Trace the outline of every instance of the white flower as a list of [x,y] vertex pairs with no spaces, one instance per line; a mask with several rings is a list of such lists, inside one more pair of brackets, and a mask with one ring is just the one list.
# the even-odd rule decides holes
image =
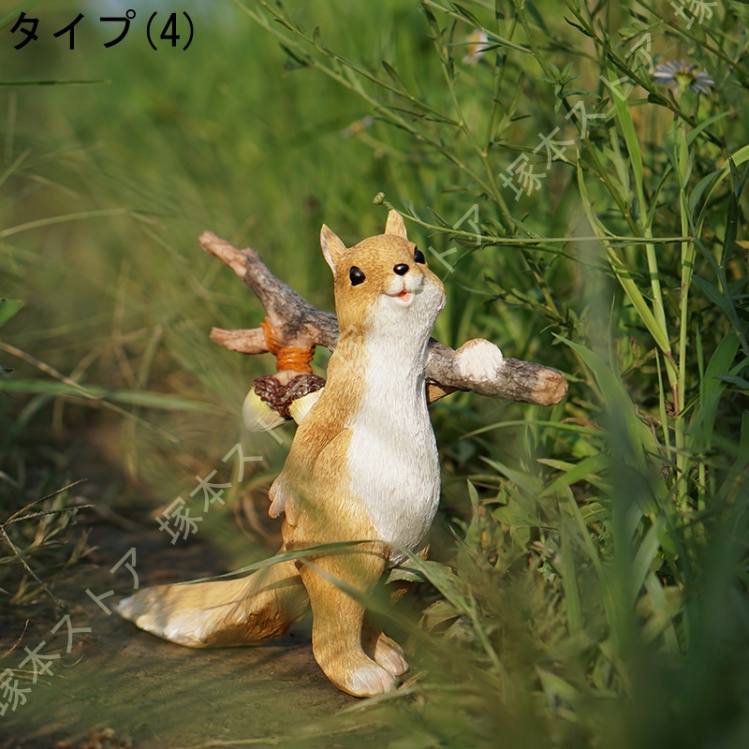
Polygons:
[[477,29],[465,38],[467,53],[463,59],[464,64],[472,65],[477,63],[484,55],[488,48],[489,39],[486,33],[482,30]]
[[673,61],[657,65],[653,76],[656,83],[670,86],[677,96],[688,89],[696,93],[708,93],[710,87],[716,84],[707,72],[697,70],[697,66],[693,64],[688,65],[686,60],[678,61]]

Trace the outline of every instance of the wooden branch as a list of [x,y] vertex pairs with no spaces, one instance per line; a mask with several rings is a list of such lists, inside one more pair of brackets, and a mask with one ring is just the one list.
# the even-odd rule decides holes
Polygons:
[[[560,402],[567,393],[567,381],[560,371],[539,364],[512,359],[499,359],[490,368],[473,371],[466,363],[472,357],[460,356],[479,345],[494,349],[488,342],[473,339],[456,351],[434,339],[430,339],[426,373],[430,403],[456,390],[477,392],[482,395],[541,405],[552,405]],[[271,273],[253,249],[240,250],[210,232],[205,232],[198,238],[202,248],[225,263],[251,288],[265,308],[268,320],[283,347],[308,348],[320,345],[334,350],[338,338],[338,323],[335,315],[315,308],[296,292]],[[211,340],[239,353],[253,354],[269,352],[263,329],[227,330],[215,328],[211,332]],[[290,371],[277,374],[278,379],[288,381],[296,372]]]
[[568,388],[566,379],[560,371],[538,364],[510,358],[504,358],[494,379],[468,381],[459,372],[456,362],[457,351],[431,338],[426,371],[428,378],[448,393],[457,390],[469,390],[485,396],[494,397],[546,406],[558,404],[566,395]]
[[271,273],[256,251],[248,248],[239,250],[210,232],[205,232],[198,238],[202,248],[229,266],[254,292],[265,309],[268,319],[280,338],[286,343],[295,342],[322,345],[332,350],[337,342],[338,332],[337,318],[334,314],[321,311],[311,305],[297,293]]
[[268,349],[264,331],[260,328],[251,329],[229,330],[217,328],[212,328],[210,335],[210,340],[238,353],[249,354],[254,354],[267,353]]

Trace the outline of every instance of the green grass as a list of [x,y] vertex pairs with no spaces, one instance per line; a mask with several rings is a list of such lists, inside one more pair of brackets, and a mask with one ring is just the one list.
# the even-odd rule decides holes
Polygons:
[[[452,529],[420,573],[432,585],[419,602],[423,623],[397,622],[412,632],[424,677],[417,685],[372,711],[396,725],[403,738],[392,747],[743,746],[749,737],[747,525],[749,448],[747,302],[749,115],[746,5],[718,4],[710,18],[687,25],[669,3],[492,2],[269,3],[245,1],[193,14],[199,33],[188,52],[152,51],[141,37],[104,51],[91,41],[72,54],[48,38],[33,50],[0,49],[5,81],[107,80],[99,84],[0,87],[2,138],[0,297],[21,300],[0,307],[0,472],[2,518],[81,475],[67,442],[106,435],[108,469],[125,497],[136,480],[167,502],[192,485],[195,470],[211,469],[237,440],[267,459],[253,486],[280,469],[289,441],[241,433],[240,402],[251,380],[272,367],[264,357],[245,359],[208,343],[209,327],[252,327],[263,312],[225,268],[200,252],[195,239],[204,228],[260,251],[272,269],[314,303],[332,309],[330,280],[315,241],[323,221],[349,242],[382,230],[386,210],[371,203],[378,192],[408,218],[409,231],[445,280],[449,301],[435,328],[437,337],[455,347],[470,337],[487,337],[508,355],[559,367],[571,380],[568,399],[551,410],[455,394],[432,409],[443,466],[442,518]],[[683,58],[716,81],[708,94],[674,90],[653,80],[654,65]],[[34,583],[16,555],[11,555],[3,588],[10,597]],[[482,29],[490,47],[475,64],[465,61],[469,33]],[[33,8],[56,29],[69,19],[64,4],[39,3]],[[531,164],[539,181],[516,200],[521,165]],[[561,143],[547,158],[541,135]]]

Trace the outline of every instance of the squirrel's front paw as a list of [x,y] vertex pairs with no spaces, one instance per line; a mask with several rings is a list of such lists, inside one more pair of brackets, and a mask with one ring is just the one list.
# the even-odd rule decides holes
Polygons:
[[504,363],[504,358],[501,351],[496,345],[485,339],[471,339],[462,345],[456,352],[456,362],[459,375],[474,382],[487,381],[493,381]]

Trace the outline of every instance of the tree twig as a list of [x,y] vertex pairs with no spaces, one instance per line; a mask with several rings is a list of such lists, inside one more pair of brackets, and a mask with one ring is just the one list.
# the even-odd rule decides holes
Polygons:
[[[231,268],[254,292],[266,310],[267,320],[283,348],[309,349],[319,345],[334,350],[338,337],[338,323],[335,315],[318,309],[270,272],[256,251],[248,248],[240,250],[210,232],[204,232],[199,239],[201,247]],[[431,338],[425,374],[430,403],[456,390],[471,391],[487,396],[547,406],[559,403],[567,393],[567,380],[562,372],[539,364],[510,358],[502,359],[489,378],[485,373],[475,375],[460,363],[460,352],[474,340],[457,351]],[[210,335],[211,340],[236,352],[247,354],[264,353],[270,351],[263,328],[228,330],[213,328]],[[298,374],[299,370],[287,370],[277,373],[278,379],[285,383]]]

